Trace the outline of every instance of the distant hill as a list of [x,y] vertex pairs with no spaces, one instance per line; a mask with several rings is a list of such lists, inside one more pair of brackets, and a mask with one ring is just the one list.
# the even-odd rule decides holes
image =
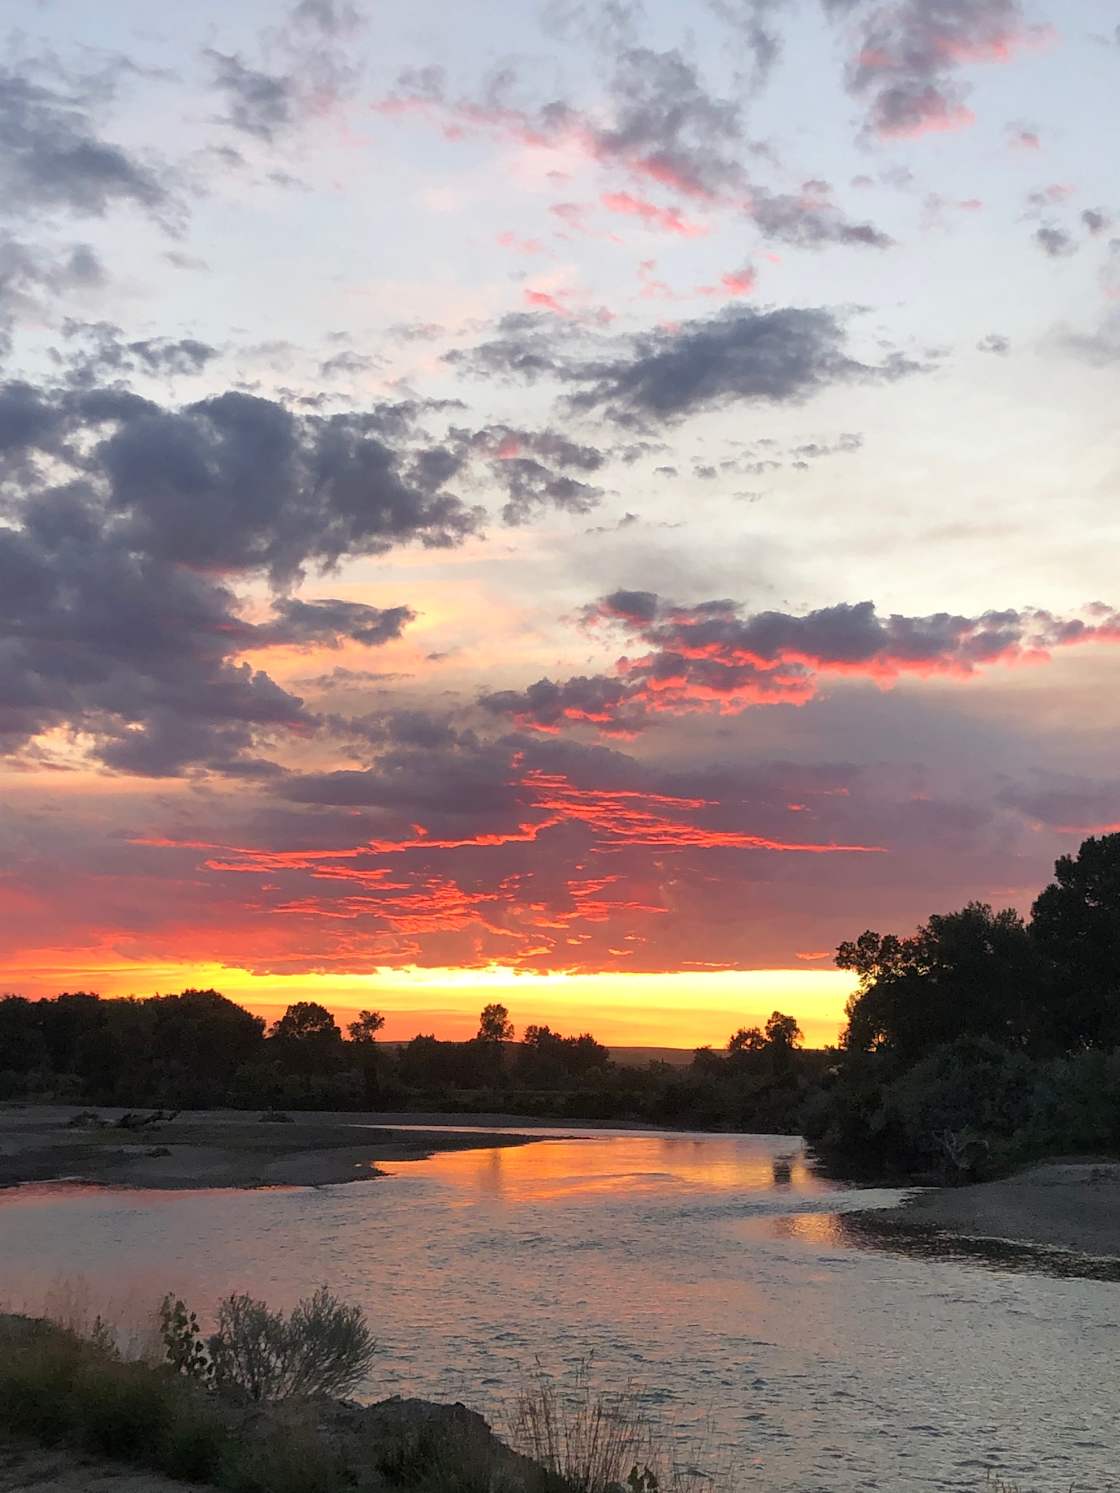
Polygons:
[[[674,1066],[686,1066],[692,1061],[694,1049],[690,1048],[684,1049],[669,1047],[641,1046],[621,1046],[608,1048],[613,1061],[621,1065],[640,1067],[652,1061],[664,1062]],[[408,1045],[405,1041],[389,1040],[378,1042],[380,1047],[394,1052]]]
[[674,1066],[686,1066],[692,1062],[694,1048],[682,1049],[670,1047],[613,1047],[609,1049],[612,1060],[621,1065],[630,1066],[641,1066],[653,1061],[664,1062]]

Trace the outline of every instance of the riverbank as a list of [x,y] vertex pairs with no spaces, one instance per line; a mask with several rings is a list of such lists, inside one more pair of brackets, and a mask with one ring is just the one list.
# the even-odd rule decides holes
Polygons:
[[170,1478],[156,1472],[93,1456],[68,1448],[44,1447],[31,1441],[0,1437],[0,1493],[212,1493],[212,1489],[204,1485]]
[[509,1428],[524,1450],[499,1436],[483,1416],[463,1405],[394,1396],[368,1405],[334,1396],[356,1386],[375,1351],[365,1319],[323,1289],[285,1317],[246,1297],[230,1299],[245,1306],[218,1318],[218,1331],[205,1341],[181,1301],[161,1308],[163,1349],[125,1355],[99,1316],[87,1331],[41,1318],[0,1313],[0,1492],[88,1493],[119,1488],[132,1493],[206,1493],[435,1493],[501,1489],[505,1493],[594,1493],[622,1485],[632,1465],[649,1470],[644,1486],[670,1493],[689,1493],[647,1421],[626,1414],[638,1401],[585,1394],[569,1406],[542,1375],[528,1382]]
[[872,1221],[888,1226],[917,1227],[965,1236],[1034,1245],[1094,1255],[1120,1257],[1120,1162],[1101,1159],[1045,1161],[1007,1178],[955,1188],[933,1190],[919,1194],[897,1208],[876,1211]]
[[361,1116],[297,1115],[283,1121],[233,1111],[196,1111],[131,1129],[120,1126],[126,1111],[108,1108],[91,1111],[62,1106],[0,1108],[0,1187],[32,1182],[77,1181],[92,1184],[167,1189],[315,1186],[374,1179],[382,1174],[377,1163],[421,1160],[440,1152],[526,1144],[534,1138],[531,1134],[477,1133],[436,1129],[417,1131],[364,1123]]

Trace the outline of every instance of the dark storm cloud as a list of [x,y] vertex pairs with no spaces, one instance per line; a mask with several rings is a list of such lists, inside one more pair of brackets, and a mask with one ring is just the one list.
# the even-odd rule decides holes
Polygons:
[[168,206],[169,192],[155,169],[120,146],[101,139],[81,87],[53,88],[7,69],[0,69],[0,214],[10,216],[65,209],[78,214],[102,217],[110,207],[124,202],[156,213]]

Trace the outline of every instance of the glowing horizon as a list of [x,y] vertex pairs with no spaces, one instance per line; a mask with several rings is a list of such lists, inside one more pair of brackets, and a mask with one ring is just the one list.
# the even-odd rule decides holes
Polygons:
[[1115,0],[1088,0],[1072,19],[1052,0],[868,0],[862,4],[641,0],[492,7],[354,0],[199,0],[141,28],[136,7],[10,1],[0,60],[20,134],[0,164],[0,988],[44,994],[93,983],[111,995],[209,984],[270,1014],[300,994],[340,1011],[380,1005],[395,1035],[465,1035],[487,998],[504,998],[516,1021],[589,1029],[617,1044],[712,1044],[782,1008],[817,1042],[835,1038],[851,981],[826,966],[838,945],[870,928],[901,934],[973,900],[1025,911],[1078,837],[1120,823],[1120,595],[1115,572],[1114,370],[1120,365],[1120,216],[1107,120],[1116,116]]
[[313,1000],[329,1008],[341,1024],[358,1009],[375,1008],[387,1017],[382,1040],[402,1042],[423,1031],[449,1041],[473,1036],[481,1006],[499,1000],[508,1007],[518,1035],[528,1023],[547,1024],[567,1034],[588,1030],[605,1045],[692,1048],[707,1045],[722,1047],[738,1026],[763,1025],[775,1008],[797,1018],[809,1047],[835,1043],[844,1022],[843,1007],[856,982],[847,972],[818,970],[759,970],[634,974],[536,973],[495,966],[484,969],[386,969],[367,974],[324,973],[269,975],[217,964],[138,966],[82,963],[69,967],[42,962],[8,972],[23,976],[21,992],[33,998],[46,998],[68,988],[92,989],[106,999],[180,991],[186,988],[213,988],[271,1021],[292,1001]]

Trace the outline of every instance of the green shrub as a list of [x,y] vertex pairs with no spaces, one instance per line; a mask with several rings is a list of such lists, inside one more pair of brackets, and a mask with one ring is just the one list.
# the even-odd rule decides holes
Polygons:
[[208,1347],[215,1383],[220,1389],[237,1391],[256,1401],[321,1396],[341,1397],[353,1390],[369,1370],[377,1346],[360,1308],[342,1304],[323,1286],[311,1298],[300,1301],[288,1317],[245,1295],[231,1295],[219,1306],[217,1331],[209,1338]]
[[227,1454],[219,1474],[220,1486],[232,1493],[338,1493],[354,1484],[343,1462],[322,1440],[312,1424],[296,1421],[271,1427],[267,1436],[254,1436]]
[[229,1456],[230,1435],[227,1428],[210,1407],[191,1397],[191,1402],[177,1406],[175,1417],[163,1436],[159,1452],[159,1466],[169,1477],[198,1482],[215,1482]]
[[89,1450],[109,1457],[158,1463],[161,1445],[174,1419],[178,1388],[169,1372],[135,1363],[123,1363],[92,1357],[83,1363],[72,1385],[72,1419],[77,1439]]
[[46,1323],[6,1318],[0,1338],[0,1422],[6,1430],[52,1445],[64,1440],[71,1426],[71,1402],[73,1387],[87,1349],[75,1335]]
[[183,1301],[168,1294],[162,1301],[159,1312],[160,1332],[167,1363],[174,1371],[200,1383],[205,1383],[213,1377],[213,1366],[204,1346],[196,1314],[188,1310]]

